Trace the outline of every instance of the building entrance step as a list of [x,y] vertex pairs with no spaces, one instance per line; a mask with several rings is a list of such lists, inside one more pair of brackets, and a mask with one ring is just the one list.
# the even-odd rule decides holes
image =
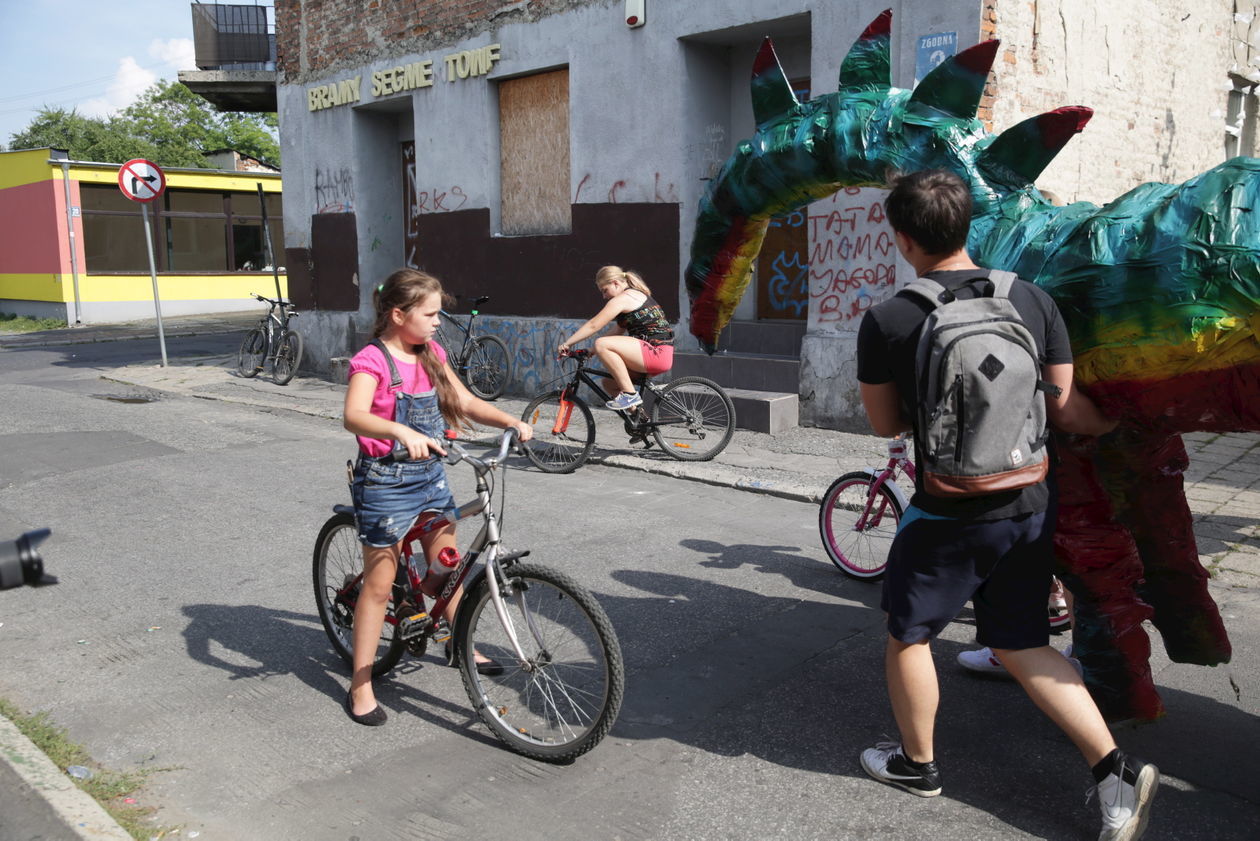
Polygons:
[[735,407],[737,428],[772,434],[776,434],[796,427],[799,422],[799,396],[795,393],[761,391],[745,389],[726,389]]

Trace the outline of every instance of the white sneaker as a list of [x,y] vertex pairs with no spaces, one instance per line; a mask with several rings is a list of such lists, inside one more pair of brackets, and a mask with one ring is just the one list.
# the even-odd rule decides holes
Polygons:
[[974,651],[962,651],[957,656],[958,663],[968,670],[979,673],[1010,676],[1008,672],[989,647],[985,647]]
[[627,410],[642,403],[642,399],[637,391],[629,393],[621,393],[611,400],[605,402],[605,406],[610,409],[617,410]]
[[1150,806],[1159,784],[1159,771],[1155,766],[1132,757],[1125,756],[1119,773],[1113,772],[1100,783],[1089,790],[1089,795],[1098,795],[1104,825],[1098,841],[1134,841],[1142,836],[1146,828],[1149,817]]
[[[958,663],[970,671],[987,674],[1009,676],[1007,670],[989,648],[986,647],[978,650],[960,652],[957,656]],[[1083,667],[1079,660],[1071,656],[1073,647],[1069,646],[1062,654],[1083,678]]]

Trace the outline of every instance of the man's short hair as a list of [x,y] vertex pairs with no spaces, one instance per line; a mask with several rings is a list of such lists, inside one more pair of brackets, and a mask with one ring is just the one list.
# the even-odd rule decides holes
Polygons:
[[887,216],[893,229],[911,238],[927,253],[932,255],[953,253],[965,247],[971,219],[972,198],[966,185],[960,177],[950,171],[934,169],[893,176],[892,189],[885,203]]

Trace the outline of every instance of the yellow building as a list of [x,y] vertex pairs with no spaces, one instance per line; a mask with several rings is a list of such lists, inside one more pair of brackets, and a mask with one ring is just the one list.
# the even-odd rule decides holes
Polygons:
[[[119,186],[119,165],[71,161],[63,151],[48,148],[0,153],[0,312],[39,317],[66,318],[69,323],[103,323],[154,317],[155,311],[141,204],[126,198]],[[257,309],[252,292],[274,297],[275,285],[263,238],[263,213],[257,185],[262,184],[273,254],[280,263],[285,262],[280,174],[263,172],[237,172],[166,168],[166,193],[148,204],[161,308],[163,316]],[[281,290],[287,295],[287,280],[281,268]]]

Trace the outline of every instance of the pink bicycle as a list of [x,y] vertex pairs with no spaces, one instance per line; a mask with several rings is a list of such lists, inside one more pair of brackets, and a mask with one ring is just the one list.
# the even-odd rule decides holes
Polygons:
[[856,578],[865,579],[878,578],[884,573],[891,544],[908,501],[904,491],[895,481],[899,470],[913,482],[915,477],[914,463],[907,455],[909,435],[899,435],[888,442],[889,461],[883,469],[869,468],[844,474],[832,483],[823,496],[819,513],[819,527],[823,545],[832,562],[842,571]]
[[[858,579],[875,579],[884,573],[891,544],[908,503],[905,492],[896,481],[899,470],[913,483],[915,479],[915,466],[908,454],[909,434],[903,434],[888,441],[889,461],[883,469],[869,468],[844,474],[832,483],[824,495],[819,510],[819,526],[824,548],[834,564],[845,573]],[[1048,621],[1053,634],[1065,630],[1070,624],[1070,616],[1061,587],[1055,579],[1048,603]]]

